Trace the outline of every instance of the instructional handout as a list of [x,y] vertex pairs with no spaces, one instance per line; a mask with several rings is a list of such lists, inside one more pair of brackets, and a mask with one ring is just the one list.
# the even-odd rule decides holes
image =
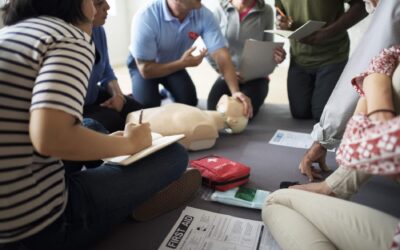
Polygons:
[[286,30],[265,30],[265,32],[272,33],[290,39],[294,39],[299,40],[313,33],[323,27],[326,23],[327,22],[310,20],[303,25],[294,31]]
[[284,130],[277,130],[274,135],[269,142],[271,144],[291,147],[308,149],[312,144],[313,140],[310,134],[290,131]]
[[277,47],[282,47],[284,43],[280,43],[265,41],[260,41],[252,39],[246,39],[244,47],[239,63],[239,71],[242,78],[246,81],[258,78],[265,77],[269,74],[275,69],[276,65],[274,58],[274,49]]
[[[306,133],[296,132],[284,130],[277,130],[269,142],[271,144],[283,146],[299,148],[308,149],[310,148],[314,141],[311,136],[310,134]],[[328,151],[333,152],[336,150],[334,149],[328,149]]]
[[168,234],[159,248],[159,250],[169,250],[173,249],[192,250],[201,250],[205,249],[210,250],[279,250],[281,249],[274,239],[265,225],[261,221],[257,221],[235,217],[228,215],[216,213],[191,207],[186,207],[172,229]]
[[105,159],[106,163],[121,165],[128,165],[145,157],[181,139],[185,136],[184,134],[180,134],[167,136],[163,136],[160,134],[152,132],[152,145],[135,154],[131,155],[126,155]]
[[204,41],[201,36],[198,36],[196,40],[194,42],[192,46],[192,47],[196,47],[196,48],[192,53],[191,52],[192,56],[196,56],[200,55],[201,51],[208,48],[206,46],[204,42]]

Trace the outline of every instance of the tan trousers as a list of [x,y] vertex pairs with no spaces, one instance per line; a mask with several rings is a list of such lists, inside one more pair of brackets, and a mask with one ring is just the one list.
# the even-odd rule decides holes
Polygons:
[[335,170],[332,174],[325,179],[326,184],[331,188],[336,197],[344,199],[350,199],[352,195],[356,193],[361,186],[371,178],[371,175],[363,172],[350,169],[346,168],[340,166],[339,168]]
[[[361,171],[358,171],[343,167],[340,166],[339,168],[335,170],[332,174],[325,179],[326,184],[329,186],[336,197],[344,199],[350,199],[352,195],[356,193],[360,187],[370,179],[372,175]],[[393,179],[396,183],[400,184],[400,174],[397,179]]]
[[368,250],[389,249],[392,242],[396,227],[400,219],[391,216],[371,208],[341,199],[300,190],[290,189],[282,189],[270,194],[262,211],[262,217],[275,239],[284,250],[313,250],[338,249],[351,250],[359,249]]

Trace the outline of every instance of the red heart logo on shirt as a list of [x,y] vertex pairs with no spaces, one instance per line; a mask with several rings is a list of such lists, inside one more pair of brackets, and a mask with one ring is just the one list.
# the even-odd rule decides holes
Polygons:
[[188,34],[190,39],[195,40],[199,37],[199,34],[195,32],[189,32]]

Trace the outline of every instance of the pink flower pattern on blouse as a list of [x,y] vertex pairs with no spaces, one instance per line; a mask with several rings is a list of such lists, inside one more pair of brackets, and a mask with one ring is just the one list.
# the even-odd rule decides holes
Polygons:
[[[373,121],[363,114],[357,114],[352,117],[347,124],[345,132],[341,143],[338,149],[336,157],[337,162],[342,166],[364,171],[372,174],[387,175],[400,174],[400,115],[394,118],[385,122]],[[379,73],[392,77],[394,72],[400,61],[400,45],[396,45],[388,49],[384,49],[378,56],[373,59],[369,66],[367,71],[352,79],[352,85],[361,96],[365,96],[362,89],[364,78],[373,73]],[[400,222],[395,231],[390,250],[400,250]]]
[[390,250],[400,250],[400,222],[399,225],[397,227],[394,237]]
[[372,121],[365,115],[359,114],[352,117],[347,124],[345,132],[343,136],[342,142],[337,150],[336,159],[338,163],[343,166],[360,170],[373,174],[382,175],[391,175],[400,173],[400,116],[385,122]]
[[352,79],[353,86],[360,95],[364,97],[364,93],[362,89],[362,85],[364,78],[373,73],[379,73],[384,74],[390,77],[392,76],[398,64],[400,57],[400,45],[395,45],[388,49],[384,49],[379,55],[373,58],[369,66],[367,71]]

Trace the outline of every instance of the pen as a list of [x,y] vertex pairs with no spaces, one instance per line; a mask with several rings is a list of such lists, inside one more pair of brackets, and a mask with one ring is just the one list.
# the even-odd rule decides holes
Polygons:
[[[285,13],[277,6],[275,6],[276,9],[280,16],[281,15],[282,17],[286,17]],[[291,17],[288,17],[288,19],[289,23],[293,23],[293,21]]]
[[277,6],[275,6],[275,7],[279,14],[280,15],[284,17],[286,17],[286,16],[281,9]]
[[139,124],[142,124],[143,110],[144,109],[141,109],[139,117]]

